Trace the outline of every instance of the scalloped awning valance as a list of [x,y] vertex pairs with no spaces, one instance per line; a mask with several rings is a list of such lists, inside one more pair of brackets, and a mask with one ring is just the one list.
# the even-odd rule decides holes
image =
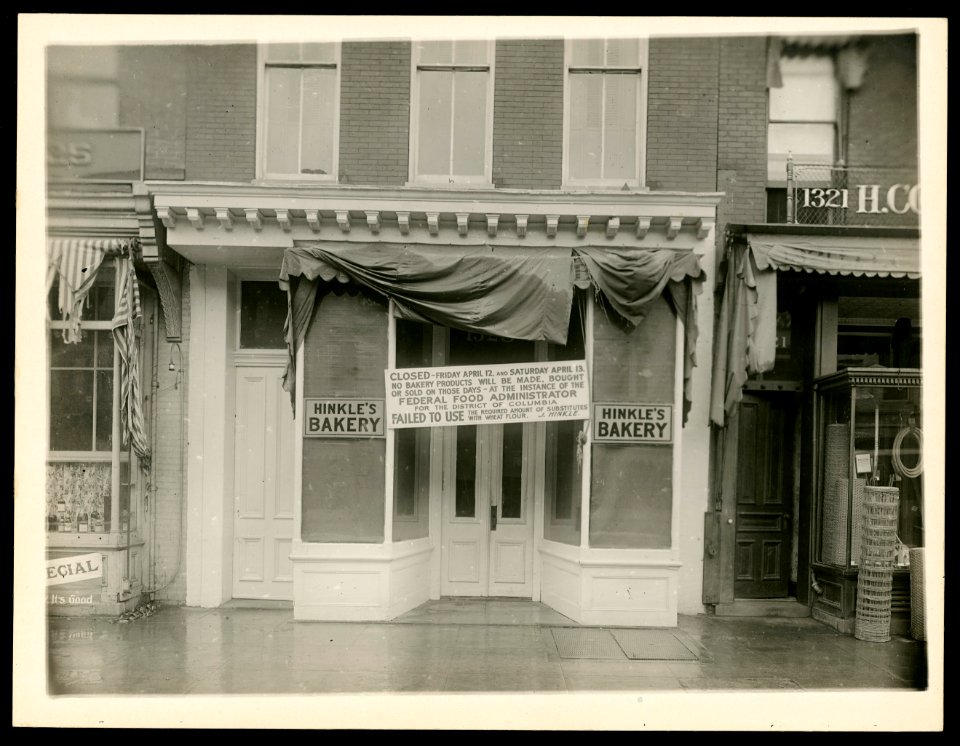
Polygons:
[[510,338],[566,344],[574,287],[583,285],[584,272],[597,293],[624,319],[635,327],[643,320],[648,304],[665,292],[673,310],[685,324],[685,399],[688,403],[697,334],[696,299],[703,276],[697,255],[692,251],[595,247],[526,249],[490,245],[457,247],[411,244],[376,243],[360,245],[294,247],[285,251],[279,283],[288,293],[288,316],[285,328],[289,359],[283,387],[295,398],[295,350],[304,337],[317,304],[320,281],[351,281],[370,288],[392,300],[398,317]]

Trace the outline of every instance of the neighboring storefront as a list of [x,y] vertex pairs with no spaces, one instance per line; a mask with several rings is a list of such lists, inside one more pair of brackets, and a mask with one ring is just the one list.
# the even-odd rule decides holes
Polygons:
[[[46,573],[48,610],[55,614],[115,614],[134,608],[154,579],[148,502],[156,487],[153,470],[156,365],[163,318],[167,319],[166,337],[174,340],[180,332],[169,325],[180,313],[162,313],[156,278],[164,274],[165,247],[158,243],[151,202],[143,184],[143,131],[138,129],[54,130],[48,137],[47,227],[47,340],[49,421],[46,472]],[[163,294],[166,308],[177,312],[179,300],[167,284]]]
[[905,630],[910,612],[909,549],[923,547],[920,319],[920,243],[917,228],[828,225],[729,225],[714,365],[711,419],[715,426],[714,510],[707,514],[707,531],[717,550],[705,560],[704,601],[721,613],[742,613],[752,599],[783,600],[781,612],[809,606],[814,617],[849,633],[853,628],[862,527],[863,486],[898,487],[900,507],[892,603],[894,624]]
[[708,366],[693,367],[711,348],[712,297],[699,295],[704,278],[712,273],[716,195],[665,193],[583,195],[423,189],[301,188],[163,184],[153,186],[156,210],[170,246],[190,262],[190,359],[189,396],[188,497],[188,604],[217,605],[232,597],[292,599],[296,619],[388,619],[439,596],[511,596],[538,600],[585,624],[675,625],[683,568],[700,562],[696,531],[685,531],[684,494],[706,495]]

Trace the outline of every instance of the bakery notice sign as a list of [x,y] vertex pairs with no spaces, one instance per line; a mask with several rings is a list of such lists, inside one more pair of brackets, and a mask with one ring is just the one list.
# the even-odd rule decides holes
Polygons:
[[586,363],[583,359],[572,361],[392,369],[384,371],[387,395],[387,428],[399,428],[570,420],[586,420],[589,415],[589,396]]
[[303,401],[304,437],[335,438],[357,438],[384,437],[384,399],[334,398],[308,398]]
[[619,443],[639,443],[668,444],[672,442],[672,405],[659,404],[593,403],[593,438],[594,442]]

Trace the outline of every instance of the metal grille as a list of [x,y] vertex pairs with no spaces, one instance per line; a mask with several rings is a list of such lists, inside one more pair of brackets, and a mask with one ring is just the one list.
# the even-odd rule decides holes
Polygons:
[[624,654],[608,630],[596,629],[554,628],[552,632],[560,657],[568,659],[624,659]]
[[669,630],[643,629],[615,629],[610,632],[630,660],[674,660],[681,661],[698,660],[699,656],[690,649]]
[[792,201],[792,220],[788,210],[788,222],[810,225],[918,227],[920,207],[917,172],[916,168],[902,168],[835,166],[827,164],[806,164],[789,162],[788,167],[788,205]]

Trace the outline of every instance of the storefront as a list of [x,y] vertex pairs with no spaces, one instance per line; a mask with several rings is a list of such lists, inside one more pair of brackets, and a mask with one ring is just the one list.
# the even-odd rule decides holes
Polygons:
[[717,551],[705,560],[704,600],[719,613],[743,613],[752,598],[784,603],[781,609],[801,610],[845,632],[853,632],[858,572],[864,485],[898,488],[901,500],[891,604],[894,628],[905,632],[910,621],[909,553],[923,546],[919,234],[915,228],[788,225],[729,225],[715,359],[711,418],[715,428],[714,510],[707,512],[708,537],[712,533]]
[[134,607],[149,584],[150,532],[145,512],[151,476],[153,400],[149,374],[156,361],[157,324],[162,318],[155,284],[150,271],[160,255],[150,199],[142,183],[143,130],[55,131],[48,142],[47,283],[47,396],[49,411],[46,475],[47,608],[54,614],[115,614]]
[[701,549],[696,535],[706,498],[708,370],[694,365],[711,351],[712,298],[699,292],[712,270],[716,195],[670,193],[577,195],[549,192],[257,188],[154,185],[156,209],[170,246],[193,263],[190,273],[190,392],[190,429],[188,463],[188,604],[216,606],[230,598],[292,598],[296,619],[389,619],[439,596],[510,596],[538,600],[583,623],[672,626],[684,604],[699,606],[697,579]]

